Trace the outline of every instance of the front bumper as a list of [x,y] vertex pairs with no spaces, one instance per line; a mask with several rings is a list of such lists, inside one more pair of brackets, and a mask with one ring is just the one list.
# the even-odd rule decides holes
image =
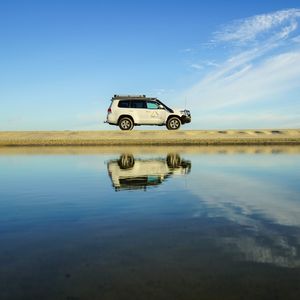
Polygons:
[[191,116],[183,115],[181,118],[181,123],[184,124],[192,122],[191,121]]

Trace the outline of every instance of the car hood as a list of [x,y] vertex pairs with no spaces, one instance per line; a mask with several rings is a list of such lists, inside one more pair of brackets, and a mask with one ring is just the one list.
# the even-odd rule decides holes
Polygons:
[[173,109],[174,113],[175,114],[176,114],[180,115],[184,113],[184,111],[189,111],[189,110],[181,108],[180,108]]

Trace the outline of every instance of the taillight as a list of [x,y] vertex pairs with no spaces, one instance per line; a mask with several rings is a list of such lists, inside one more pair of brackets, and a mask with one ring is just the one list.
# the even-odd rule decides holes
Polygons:
[[108,111],[106,112],[111,113],[112,112],[111,108],[108,108]]

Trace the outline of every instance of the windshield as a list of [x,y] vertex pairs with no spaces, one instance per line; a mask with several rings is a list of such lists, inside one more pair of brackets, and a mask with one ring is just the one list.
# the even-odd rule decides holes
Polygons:
[[174,111],[163,103],[158,99],[157,98],[157,102],[162,105],[171,113],[175,112]]

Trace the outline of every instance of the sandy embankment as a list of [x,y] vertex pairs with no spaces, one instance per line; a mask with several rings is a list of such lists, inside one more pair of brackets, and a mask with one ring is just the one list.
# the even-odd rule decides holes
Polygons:
[[300,145],[300,129],[295,129],[275,130],[269,129],[267,130],[222,130],[218,131],[208,130],[186,130],[170,131],[140,130],[135,130],[128,132],[113,130],[115,131],[38,131],[10,132],[4,131],[0,132],[0,146],[92,146],[101,145],[105,146],[120,145],[217,145]]

